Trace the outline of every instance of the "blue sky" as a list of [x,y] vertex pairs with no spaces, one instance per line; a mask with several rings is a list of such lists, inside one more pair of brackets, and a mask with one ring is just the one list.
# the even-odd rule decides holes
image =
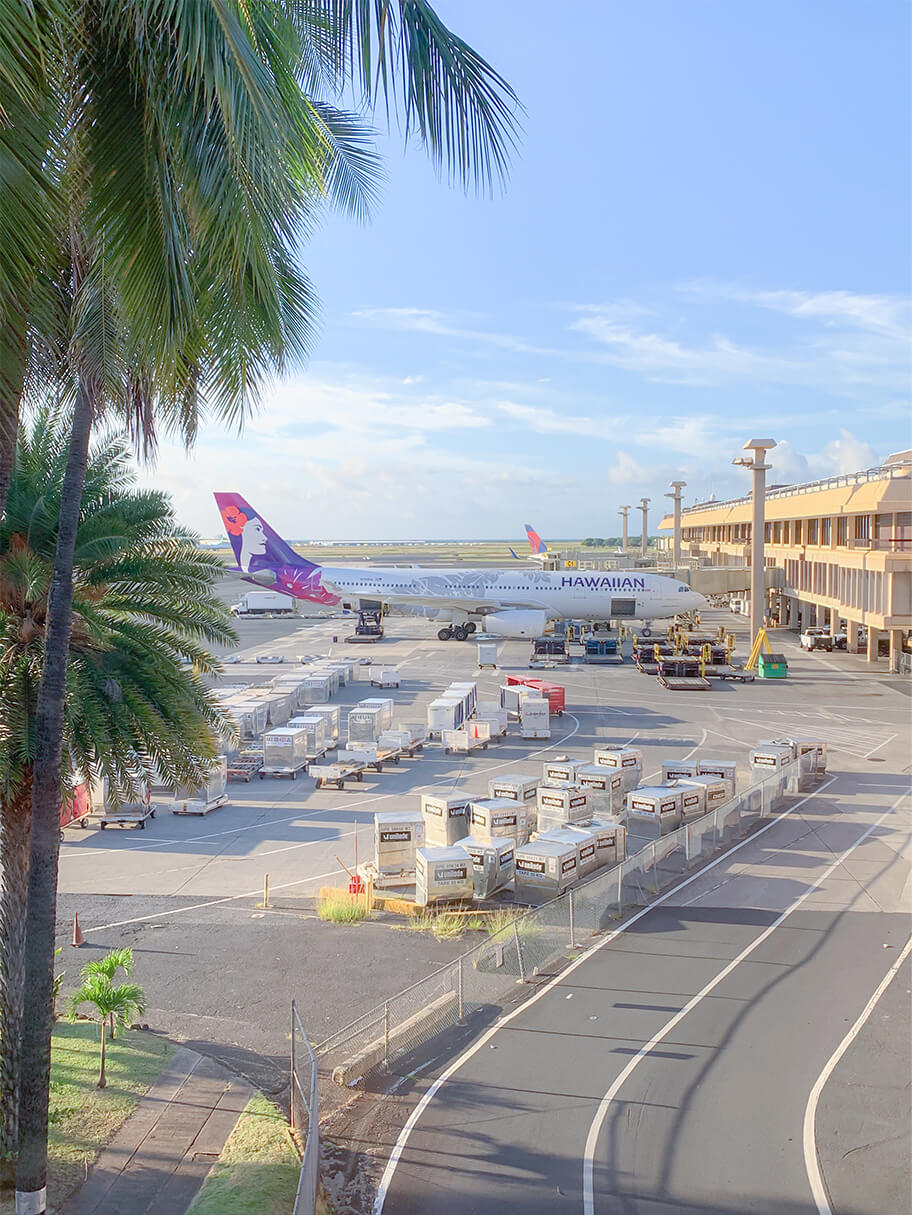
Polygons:
[[148,479],[173,491],[182,519],[209,536],[218,531],[212,489],[238,489],[278,528],[293,538],[518,537],[527,519],[546,537],[617,534],[619,505],[651,496],[656,524],[670,479],[686,479],[685,502],[747,491],[747,475],[730,464],[746,438],[776,437],[774,480],[793,481],[864,467],[909,444],[910,133],[909,8],[905,0],[765,0],[583,0],[559,6],[539,0],[437,0],[440,15],[509,78],[524,105],[523,134],[507,192],[492,199],[468,197],[440,182],[417,144],[404,151],[398,131],[379,136],[387,167],[381,203],[368,226],[330,215],[300,254],[322,297],[322,333],[311,363],[272,387],[242,437],[206,427],[191,458],[166,443]]

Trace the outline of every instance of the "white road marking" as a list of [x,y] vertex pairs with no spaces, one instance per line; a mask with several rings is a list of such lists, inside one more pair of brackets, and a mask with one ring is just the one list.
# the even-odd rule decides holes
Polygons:
[[583,1163],[583,1215],[595,1215],[594,1174],[594,1160],[600,1134],[609,1109],[617,1094],[642,1060],[648,1056],[665,1037],[747,958],[752,955],[811,894],[821,889],[826,880],[860,844],[864,842],[893,811],[902,799],[908,795],[908,790],[867,828],[857,840],[828,866],[819,877],[812,883],[757,937],[699,991],[631,1058],[604,1095],[590,1126],[584,1150]]
[[912,937],[910,937],[900,954],[872,995],[857,1019],[825,1065],[811,1091],[805,1113],[803,1128],[803,1146],[806,1169],[813,1198],[819,1215],[833,1215],[820,1167],[816,1143],[816,1117],[819,1099],[827,1081],[850,1045],[855,1039],[912,949]]
[[[707,731],[704,727],[701,733],[701,739],[696,745],[676,762],[684,762],[690,758],[706,741]],[[655,776],[661,774],[661,768],[646,775],[643,779],[646,781],[650,780]]]
[[892,734],[870,750],[862,757],[867,759],[885,746],[897,736],[896,734]]
[[437,1078],[423,1095],[401,1130],[385,1168],[376,1194],[372,1215],[382,1215],[384,1203],[397,1166],[414,1127],[429,1103],[447,1080],[487,1044],[495,1034],[561,983],[580,966],[650,912],[689,886],[743,847],[752,842],[830,787],[839,777],[834,775],[822,786],[770,820],[767,824],[734,845],[697,872],[684,880],[635,914],[627,921],[591,946],[559,974],[506,1016],[502,1018],[465,1051]]

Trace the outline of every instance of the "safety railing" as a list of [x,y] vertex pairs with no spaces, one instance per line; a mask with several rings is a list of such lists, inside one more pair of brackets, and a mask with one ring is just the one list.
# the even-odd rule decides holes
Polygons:
[[319,1178],[319,1117],[317,1060],[293,1000],[291,1006],[290,1091],[290,1124],[301,1150],[301,1168],[292,1215],[315,1215]]
[[517,915],[482,942],[445,966],[359,1017],[314,1048],[321,1081],[346,1086],[373,1075],[408,1076],[431,1052],[432,1042],[444,1033],[463,1026],[462,1033],[471,1033],[500,1016],[521,985],[545,974],[588,936],[612,928],[631,907],[644,906],[764,819],[772,816],[783,806],[786,795],[812,788],[817,781],[817,755],[810,751],[706,814],[650,842],[618,865],[598,871],[591,878],[550,901]]

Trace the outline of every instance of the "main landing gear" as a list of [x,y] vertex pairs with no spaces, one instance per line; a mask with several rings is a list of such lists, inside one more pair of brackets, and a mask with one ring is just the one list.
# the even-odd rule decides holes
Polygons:
[[464,624],[440,629],[437,634],[440,641],[446,641],[454,638],[459,641],[463,641],[467,640],[468,636],[476,631],[476,622],[470,621]]

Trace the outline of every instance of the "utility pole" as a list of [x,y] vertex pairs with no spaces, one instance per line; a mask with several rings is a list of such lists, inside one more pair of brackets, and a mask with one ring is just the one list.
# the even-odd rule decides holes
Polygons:
[[624,505],[619,508],[619,512],[622,517],[622,550],[626,552],[628,545],[628,517],[630,505]]
[[673,492],[664,495],[673,500],[674,517],[673,562],[676,570],[680,566],[682,558],[681,551],[681,523],[682,491],[686,484],[682,481],[674,481],[670,482]]
[[641,554],[644,559],[647,555],[648,537],[648,506],[651,500],[645,497],[641,499],[642,523],[641,548]]
[[766,473],[771,466],[765,462],[766,452],[777,446],[776,441],[771,439],[753,439],[744,444],[744,450],[752,452],[753,458],[737,457],[732,463],[751,470],[753,475],[752,496],[751,575],[750,624],[751,640],[753,644],[763,623],[766,603],[765,572],[765,511]]

